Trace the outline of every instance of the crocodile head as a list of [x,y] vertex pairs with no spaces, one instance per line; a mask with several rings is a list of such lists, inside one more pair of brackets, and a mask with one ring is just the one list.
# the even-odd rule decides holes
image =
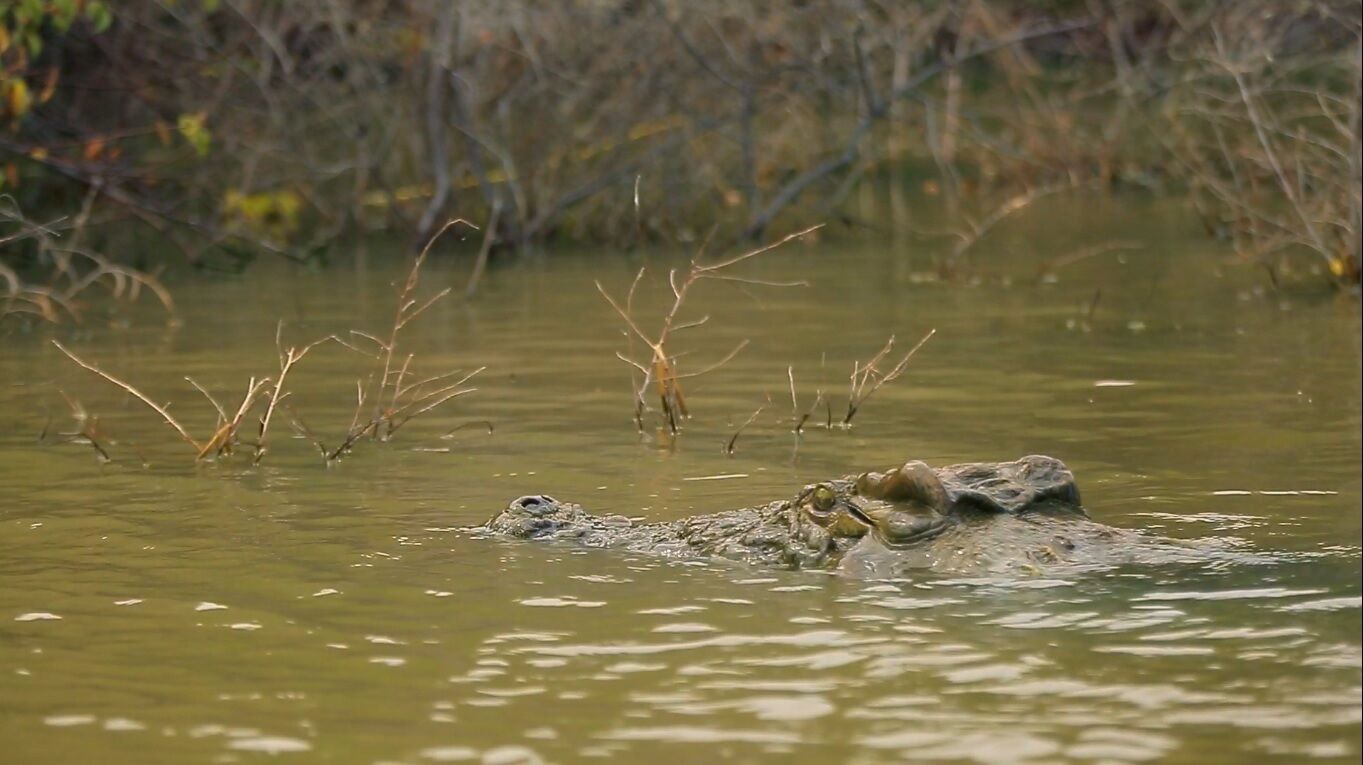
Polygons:
[[569,502],[561,502],[548,495],[526,495],[513,500],[500,512],[486,523],[483,528],[496,533],[527,539],[550,538],[579,538],[590,537],[594,534],[632,526],[631,522],[622,516],[600,516],[587,513],[580,505]]
[[883,544],[893,547],[909,545],[932,538],[952,524],[954,519],[948,510],[949,497],[936,473],[921,461],[912,461],[884,473],[869,472],[852,479],[842,479],[815,484],[804,488],[795,503],[802,526],[811,525],[824,531],[832,538],[854,540],[872,533]]

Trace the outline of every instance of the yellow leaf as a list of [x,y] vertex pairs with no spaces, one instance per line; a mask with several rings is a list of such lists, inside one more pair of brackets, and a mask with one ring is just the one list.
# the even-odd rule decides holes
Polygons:
[[205,156],[209,151],[211,144],[211,134],[206,126],[206,114],[202,112],[181,114],[177,120],[177,128],[181,134],[199,156]]
[[230,189],[225,193],[223,201],[223,212],[229,219],[234,219],[237,224],[266,237],[279,241],[284,241],[297,230],[303,198],[296,192],[288,189],[247,194],[235,189]]
[[31,105],[32,99],[29,89],[25,81],[20,78],[13,78],[3,83],[4,92],[3,99],[5,111],[11,116],[17,118],[27,113]]

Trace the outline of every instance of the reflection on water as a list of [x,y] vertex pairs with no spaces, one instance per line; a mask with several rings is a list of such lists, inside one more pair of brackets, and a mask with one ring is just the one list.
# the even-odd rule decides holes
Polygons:
[[[562,762],[592,759],[854,762],[1356,762],[1360,749],[1360,359],[1357,303],[1254,298],[1256,275],[1220,266],[1158,217],[1113,222],[1162,239],[1138,260],[1078,263],[1055,283],[1033,286],[1009,266],[1013,249],[1053,244],[1066,231],[1064,217],[996,243],[996,276],[974,286],[943,286],[918,278],[916,245],[798,247],[752,265],[761,279],[810,279],[808,290],[706,285],[692,308],[715,318],[692,339],[697,367],[748,337],[749,350],[687,391],[696,417],[678,441],[634,434],[621,329],[590,282],[623,292],[638,263],[567,255],[491,273],[474,304],[445,303],[412,326],[409,344],[433,369],[487,364],[479,392],[328,469],[305,438],[279,442],[259,470],[240,462],[194,467],[160,422],[66,362],[38,336],[5,336],[0,363],[0,738],[13,762],[247,761],[266,756],[359,762]],[[472,537],[462,532],[517,495],[543,491],[603,511],[662,520],[770,500],[814,479],[898,463],[1009,459],[1033,452],[1061,456],[1074,470],[1097,520],[1273,554],[1257,565],[1179,563],[1086,574],[861,582],[825,575]],[[370,265],[312,273],[256,270],[239,281],[178,286],[184,326],[168,329],[149,311],[129,328],[59,330],[64,343],[137,381],[199,428],[213,415],[181,377],[227,392],[271,368],[276,317],[298,338],[383,322],[393,272]],[[853,360],[873,353],[890,333],[912,339],[938,329],[905,378],[877,393],[850,429],[790,434],[789,365],[806,407],[818,388],[840,396]],[[299,365],[293,406],[314,430],[337,433],[350,421],[356,362],[338,349]],[[115,462],[101,467],[87,447],[36,438],[48,417],[59,431],[67,412],[59,388],[101,416]],[[463,263],[430,270],[431,287],[461,283]],[[495,433],[442,433],[481,418],[494,421]],[[727,457],[722,448],[739,424],[766,405]]]

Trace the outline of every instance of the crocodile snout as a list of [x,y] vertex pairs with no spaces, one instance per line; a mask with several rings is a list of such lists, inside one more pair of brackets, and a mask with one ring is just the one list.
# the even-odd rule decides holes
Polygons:
[[511,506],[535,515],[544,515],[553,511],[559,505],[555,499],[546,495],[526,495],[512,501]]

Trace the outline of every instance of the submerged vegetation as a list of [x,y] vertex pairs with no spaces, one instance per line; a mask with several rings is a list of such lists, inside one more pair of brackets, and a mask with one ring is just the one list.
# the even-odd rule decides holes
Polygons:
[[[144,274],[172,254],[203,267],[238,267],[262,252],[308,260],[357,233],[383,230],[423,243],[450,214],[489,223],[486,246],[523,248],[558,237],[628,245],[651,239],[687,242],[716,224],[726,237],[757,239],[773,226],[814,219],[858,229],[868,225],[847,202],[858,185],[874,180],[919,187],[946,211],[941,225],[957,240],[937,264],[945,277],[979,267],[964,256],[994,225],[1052,194],[1143,189],[1186,196],[1211,233],[1275,274],[1321,272],[1341,286],[1358,283],[1360,218],[1360,13],[1357,2],[1314,0],[1293,3],[1102,0],[1041,5],[1001,0],[950,3],[858,1],[773,6],[755,2],[613,0],[570,2],[262,2],[11,2],[0,16],[0,179],[31,220],[46,220],[47,237],[76,237],[110,252],[132,235],[157,244],[153,263],[121,256]],[[50,318],[66,311],[28,288],[54,265],[55,250],[37,238],[0,233],[7,301]]]
[[[400,332],[427,309],[450,293],[448,288],[427,297],[419,297],[421,269],[434,242],[451,227],[470,224],[458,219],[447,222],[415,257],[398,291],[393,321],[384,338],[360,329],[351,329],[346,336],[331,335],[285,348],[282,321],[277,327],[275,343],[279,369],[272,376],[250,376],[241,399],[234,409],[225,406],[201,384],[188,376],[183,379],[207,399],[218,417],[208,438],[196,438],[169,410],[169,404],[160,404],[130,382],[77,355],[55,338],[51,343],[72,362],[118,388],[153,411],[168,426],[194,451],[194,462],[228,459],[243,447],[250,448],[253,464],[259,464],[270,450],[271,425],[280,409],[287,411],[299,433],[311,440],[328,466],[348,454],[364,439],[388,441],[408,422],[456,398],[477,391],[467,384],[483,369],[449,371],[426,376],[418,375],[414,353],[398,354]],[[286,401],[293,394],[285,386],[291,370],[313,350],[330,343],[371,360],[373,371],[355,381],[356,401],[352,420],[343,435],[330,447],[308,427]],[[78,430],[64,435],[91,445],[103,461],[112,461],[108,445],[100,434],[97,417],[90,416],[80,402],[64,393]],[[256,426],[250,441],[242,438],[252,421]]]
[[[680,315],[690,290],[704,280],[773,287],[807,286],[805,281],[774,281],[736,275],[727,270],[821,229],[821,223],[787,235],[773,242],[734,256],[711,262],[703,261],[703,250],[690,260],[686,271],[679,275],[677,268],[668,272],[667,282],[673,301],[662,318],[659,330],[653,335],[641,328],[635,311],[636,294],[647,270],[641,267],[637,272],[622,303],[612,296],[599,281],[595,282],[597,290],[626,325],[625,336],[629,339],[630,353],[616,353],[617,357],[633,369],[634,424],[641,434],[646,432],[645,419],[655,411],[648,405],[648,389],[655,388],[659,407],[657,412],[668,436],[676,436],[691,415],[681,380],[700,376],[718,369],[736,357],[750,342],[745,338],[720,359],[698,370],[686,373],[679,372],[678,353],[669,349],[668,343],[681,331],[704,326],[712,318],[708,314],[695,319],[683,320]],[[854,362],[844,415],[837,425],[848,429],[859,409],[880,387],[897,379],[905,372],[912,357],[937,331],[931,330],[889,370],[880,368],[893,350],[895,339],[892,335],[878,353],[865,362]],[[793,430],[798,436],[821,402],[830,406],[826,427],[834,427],[830,403],[821,389],[809,410],[800,416],[793,367],[787,367],[794,421]],[[757,408],[735,431],[724,447],[726,453],[733,454],[738,436],[757,420],[766,405]],[[637,339],[646,346],[647,359],[633,357],[633,344]]]
[[[286,344],[283,321],[277,323],[274,342],[277,370],[247,377],[240,398],[225,402],[192,376],[182,379],[206,400],[216,417],[213,426],[201,433],[171,412],[172,403],[159,401],[132,382],[52,338],[51,344],[76,366],[98,377],[153,413],[192,451],[194,463],[225,461],[245,452],[256,466],[272,451],[273,425],[285,417],[297,439],[311,441],[328,467],[347,455],[363,440],[387,442],[409,422],[477,389],[468,385],[485,367],[432,374],[419,372],[415,352],[400,352],[402,330],[453,291],[448,287],[425,296],[421,288],[421,270],[438,238],[455,226],[476,228],[460,218],[446,222],[413,259],[404,276],[394,284],[396,299],[391,323],[383,333],[357,329],[315,338],[302,344]],[[733,269],[820,230],[822,224],[808,227],[739,254],[711,260],[702,251],[688,261],[685,270],[672,269],[665,280],[672,302],[660,316],[657,333],[650,333],[641,326],[650,307],[639,291],[647,270],[638,270],[623,301],[618,300],[597,280],[596,289],[623,322],[630,352],[614,354],[630,367],[634,423],[641,438],[672,448],[692,413],[682,382],[713,372],[733,360],[751,342],[746,338],[717,360],[693,371],[682,372],[679,359],[695,349],[677,350],[675,340],[679,333],[709,324],[710,315],[687,319],[683,314],[687,299],[700,282],[715,281],[741,286],[806,287],[805,281],[777,281],[734,273]],[[372,371],[355,379],[355,398],[350,422],[340,434],[325,439],[314,431],[292,404],[291,372],[313,352],[329,346],[367,359]],[[895,361],[893,335],[867,361],[853,360],[844,414],[835,420],[832,398],[820,388],[810,406],[801,414],[793,366],[787,369],[792,406],[791,418],[777,417],[768,424],[795,433],[797,450],[806,428],[850,430],[854,417],[878,390],[901,377],[916,353],[937,333],[931,329],[906,353]],[[114,462],[115,446],[131,448],[145,467],[148,455],[135,445],[118,443],[79,399],[57,389],[71,411],[75,429],[57,433],[66,440],[90,446],[102,462]],[[770,396],[741,422],[724,444],[723,452],[733,456],[740,435],[757,423],[772,401]],[[477,419],[446,433],[447,437],[469,425],[492,430],[491,423]],[[50,415],[38,440],[47,441],[52,431]],[[821,423],[810,425],[821,405],[826,415]],[[656,393],[657,410],[649,404],[650,389]],[[646,347],[641,356],[634,355],[638,341]],[[656,419],[656,435],[650,437],[649,423]]]

